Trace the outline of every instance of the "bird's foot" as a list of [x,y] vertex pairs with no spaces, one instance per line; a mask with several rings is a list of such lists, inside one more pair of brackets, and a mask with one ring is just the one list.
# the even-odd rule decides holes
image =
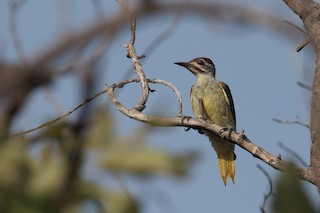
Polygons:
[[181,119],[181,123],[184,124],[184,120],[188,120],[187,121],[193,117],[190,116],[182,116]]
[[[210,125],[211,123],[212,122],[205,117],[206,116],[201,115],[198,117],[196,118],[202,122],[205,122],[207,124],[205,125]],[[203,129],[198,129],[199,134],[205,134],[205,130]]]
[[[193,117],[190,116],[182,116],[181,119],[181,123],[184,124],[184,121],[187,120],[187,121]],[[194,127],[184,127],[184,130],[187,131],[188,131]]]
[[246,137],[245,132],[244,130],[241,130],[239,136],[238,141],[241,140],[245,140],[249,142],[252,142]]
[[201,115],[197,117],[198,120],[202,122],[205,122],[207,126],[208,125],[212,124],[212,122],[204,116]]
[[200,120],[206,121],[207,120],[206,117],[200,114],[197,118]]
[[219,130],[219,134],[221,134],[226,131],[228,131],[229,128],[225,127],[223,127]]
[[226,139],[230,139],[231,137],[232,128],[230,127],[224,127],[220,129],[219,132],[220,136],[223,132],[227,131],[227,135]]
[[245,139],[246,138],[245,133],[245,132],[246,131],[242,130],[241,129],[239,137],[242,139]]
[[205,132],[203,129],[198,129],[198,133],[203,135]]

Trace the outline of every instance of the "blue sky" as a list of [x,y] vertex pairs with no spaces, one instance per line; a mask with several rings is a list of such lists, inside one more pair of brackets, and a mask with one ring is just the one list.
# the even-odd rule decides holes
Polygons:
[[[217,69],[217,79],[228,83],[233,95],[237,117],[237,130],[244,129],[248,137],[254,142],[275,155],[281,154],[285,160],[291,157],[277,145],[280,141],[297,152],[308,163],[310,139],[308,130],[303,127],[295,125],[283,125],[273,122],[272,118],[284,120],[295,120],[297,115],[303,122],[309,123],[309,93],[297,86],[297,80],[309,84],[314,61],[313,56],[307,53],[312,51],[310,47],[298,53],[294,52],[296,47],[303,42],[303,38],[294,41],[274,30],[267,29],[262,26],[244,27],[222,23],[206,18],[185,14],[173,34],[154,51],[142,65],[148,78],[159,78],[173,83],[180,91],[183,97],[183,114],[193,115],[189,101],[189,90],[196,78],[173,63],[179,61],[187,61],[195,57],[205,56],[213,59]],[[188,179],[182,181],[160,177],[146,184],[130,178],[126,179],[130,190],[139,197],[148,199],[144,204],[144,212],[158,213],[163,212],[258,212],[263,199],[263,195],[268,189],[268,183],[264,175],[256,168],[257,164],[262,165],[274,179],[279,173],[240,148],[236,146],[236,184],[224,186],[218,172],[216,156],[205,136],[193,131],[186,132],[181,128],[156,128],[148,138],[153,146],[176,152],[187,150],[198,150],[201,157],[192,170]],[[95,21],[94,11],[90,1],[80,0],[67,3],[63,1],[40,1],[28,0],[18,15],[18,27],[24,50],[31,59],[53,42],[65,34],[71,33]],[[126,51],[123,47],[129,40],[129,30],[125,29],[119,34],[101,61],[101,65],[105,67],[105,72],[99,79],[97,91],[102,90],[104,83],[111,84],[120,80],[132,63],[125,57]],[[42,92],[38,92],[32,97],[32,101],[17,122],[16,129],[27,129],[26,124],[33,126],[57,115],[45,98]],[[164,17],[158,16],[137,24],[136,49],[139,55],[156,36],[164,30],[171,22],[173,15],[167,15]],[[153,86],[157,91],[152,93],[145,112],[149,113],[160,112],[166,115],[175,116],[177,111],[176,98],[173,92],[165,87]],[[77,91],[80,87],[76,79],[66,78],[53,86],[54,96],[60,101],[65,112],[80,102]],[[256,8],[274,13],[279,17],[301,26],[301,21],[280,1],[266,1],[223,1]],[[10,61],[17,61],[8,29],[8,1],[0,1],[0,37],[1,57]],[[111,106],[111,109],[116,120],[117,131],[128,134],[143,125],[124,116]],[[119,98],[130,107],[139,99],[139,84],[125,89]],[[105,14],[108,18],[119,9],[116,1],[102,1]],[[154,190],[166,198],[167,206],[161,207],[156,199],[145,194]],[[318,196],[316,189],[309,184],[304,184],[312,197]],[[98,100],[107,103],[109,99],[105,95]],[[156,198],[157,193],[153,192]]]

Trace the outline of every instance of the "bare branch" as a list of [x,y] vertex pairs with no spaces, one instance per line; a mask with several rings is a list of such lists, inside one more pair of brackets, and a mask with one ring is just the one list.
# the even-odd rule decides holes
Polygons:
[[[74,112],[78,109],[91,101],[101,95],[107,92],[107,90],[104,90],[97,93],[91,97],[86,99],[75,107],[62,115],[50,121],[44,123],[38,126],[31,129],[20,132],[13,135],[11,136],[18,136],[32,132],[51,125],[65,118]],[[174,85],[169,82],[162,80],[156,79],[150,80],[152,79],[148,79],[146,80],[150,83],[157,84],[162,84],[171,88],[176,94],[178,98],[178,114],[181,118],[182,116],[182,97],[179,91]],[[119,83],[117,85],[118,88],[122,88],[124,86],[129,83],[138,82],[140,82],[140,79],[129,79],[131,80],[126,80]]]
[[141,83],[142,91],[142,95],[139,101],[135,107],[138,111],[142,111],[146,106],[145,105],[147,101],[149,93],[148,85],[146,77],[138,57],[135,51],[134,45],[135,41],[136,21],[135,15],[132,13],[127,5],[124,1],[125,0],[118,0],[119,3],[122,7],[127,12],[130,17],[130,25],[131,37],[129,42],[128,45],[125,45],[126,48],[129,56],[132,60],[135,70],[136,73],[139,77]]
[[182,117],[161,117],[143,114],[135,108],[129,109],[127,108],[118,101],[114,94],[115,89],[123,86],[123,82],[119,82],[121,83],[110,85],[112,86],[105,85],[109,96],[111,100],[119,111],[125,115],[133,119],[155,126],[169,127],[172,126],[180,126],[193,128],[200,129],[205,129],[221,137],[226,139],[235,144],[236,144],[267,164],[278,170],[286,172],[289,171],[293,171],[300,179],[308,181],[311,183],[315,183],[315,176],[309,173],[309,170],[306,170],[290,162],[282,160],[281,158],[273,155],[253,143],[246,137],[241,132],[240,134],[234,131],[229,132],[225,131],[221,131],[223,127],[202,120],[190,118],[185,119]]
[[14,48],[19,58],[21,63],[26,64],[27,62],[25,54],[22,45],[20,37],[19,39],[19,34],[17,28],[17,14],[19,10],[24,4],[27,1],[25,0],[11,0],[10,3],[9,23],[9,28],[10,36],[12,39]]
[[280,25],[279,24],[279,28],[280,30],[283,26],[285,24],[291,27],[299,32],[305,37],[307,38],[308,36],[306,32],[302,29],[296,25],[288,21],[282,21]]
[[295,49],[297,50],[295,51],[299,52],[306,46],[309,44],[310,44],[311,40],[309,39],[307,39]]
[[288,21],[282,21],[278,28],[278,29],[282,28],[283,25],[286,24],[299,32],[307,39],[295,49],[297,50],[295,51],[299,52],[312,41],[308,38],[308,37],[307,33],[302,29],[294,24]]
[[297,82],[298,86],[302,87],[302,88],[307,90],[311,92],[312,91],[312,87],[303,83],[299,81]]
[[79,104],[75,107],[69,111],[58,117],[50,121],[44,123],[38,126],[28,130],[16,133],[11,136],[18,136],[32,132],[42,128],[45,127],[49,126],[59,121],[68,116],[78,109],[84,105],[88,103],[97,97],[107,92],[108,91],[104,90],[99,92],[93,96],[84,100],[83,102]]
[[[178,10],[170,24],[164,31],[157,35],[145,49],[143,52],[145,53],[142,56],[146,57],[146,54],[149,58],[150,57],[151,53],[163,42],[167,39],[168,39],[171,34],[177,29],[177,26],[181,18],[183,11],[184,13],[184,8],[186,4],[184,4],[180,7],[182,8]],[[123,79],[131,78],[132,70],[130,67],[125,73],[122,78]],[[148,58],[147,58],[143,61],[146,61]],[[141,57],[138,58],[141,59]]]
[[[150,115],[146,115],[141,113],[148,97],[148,86],[144,87],[142,86],[142,91],[143,95],[135,108],[128,109],[117,100],[114,94],[115,89],[123,86],[122,82],[111,86],[105,85],[110,98],[118,110],[130,118],[156,126],[183,126],[188,128],[205,129],[225,138],[238,145],[249,152],[255,157],[260,159],[274,168],[283,171],[293,170],[301,179],[306,180],[312,183],[315,181],[314,176],[310,175],[308,170],[301,168],[296,165],[286,161],[269,153],[260,147],[254,144],[242,134],[239,134],[234,131],[230,133],[225,131],[221,133],[222,127],[201,120],[189,118],[185,119],[182,117],[159,117]],[[135,20],[125,4],[124,9],[128,10],[131,20],[131,38],[129,43],[126,47],[129,55],[132,59],[135,66],[135,70],[139,77],[143,85],[143,80],[145,80],[145,76],[134,50],[133,46],[135,38]],[[143,100],[143,106],[141,104]]]
[[176,94],[178,98],[178,116],[180,117],[184,116],[182,114],[182,97],[178,89],[171,83],[163,80],[155,79],[153,80],[147,79],[149,83],[156,83],[165,85],[171,88],[172,88],[172,89]]
[[297,124],[307,128],[310,129],[310,125],[309,125],[298,120],[290,121],[285,121],[274,118],[272,118],[273,121],[283,124]]

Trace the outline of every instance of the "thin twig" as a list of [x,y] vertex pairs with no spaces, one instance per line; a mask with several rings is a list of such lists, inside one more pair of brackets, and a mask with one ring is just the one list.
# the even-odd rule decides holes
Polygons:
[[20,37],[19,39],[19,34],[17,28],[17,14],[19,10],[26,2],[26,0],[11,0],[9,4],[10,4],[9,23],[9,30],[13,43],[14,48],[16,52],[21,63],[26,64],[27,64],[27,60],[22,45]]
[[49,126],[64,118],[68,116],[81,107],[99,96],[107,92],[108,91],[104,90],[97,93],[93,96],[84,100],[83,102],[79,104],[75,107],[69,111],[58,117],[50,121],[44,123],[38,126],[28,130],[16,133],[11,136],[18,136],[32,132],[42,128],[45,127]]
[[299,81],[297,82],[298,86],[302,87],[302,88],[307,90],[311,92],[312,91],[312,87],[303,83]]
[[[91,97],[86,99],[81,103],[69,111],[58,117],[50,121],[44,123],[38,126],[31,129],[20,132],[13,135],[11,136],[17,136],[29,133],[51,125],[65,118],[84,105],[89,102],[101,95],[107,92],[104,90],[97,93]],[[146,80],[150,83],[157,84],[162,84],[171,88],[176,94],[178,98],[178,114],[181,118],[182,116],[182,98],[181,94],[177,88],[172,84],[169,82],[163,80],[157,79],[148,79]],[[126,84],[136,82],[140,82],[140,79],[129,79],[131,80],[126,80],[121,82],[116,85],[116,87],[121,88],[125,86]]]
[[259,165],[257,165],[258,169],[265,175],[268,180],[269,184],[269,192],[266,194],[264,194],[264,199],[262,205],[260,207],[261,212],[263,213],[267,212],[265,210],[265,206],[268,199],[272,196],[273,188],[272,182],[271,178],[265,169]]
[[296,51],[299,52],[306,46],[311,42],[310,37],[309,39],[307,33],[302,29],[294,24],[288,21],[282,21],[280,25],[279,24],[279,29],[285,24],[289,25],[290,26],[301,33],[302,33],[305,38],[307,38],[305,41],[296,48]]
[[129,56],[132,60],[135,70],[135,71],[139,78],[141,83],[142,90],[142,94],[140,99],[136,105],[135,108],[136,110],[141,111],[146,107],[145,105],[147,101],[149,94],[149,88],[146,77],[138,57],[135,51],[134,45],[135,41],[136,21],[135,15],[131,12],[127,4],[122,0],[117,0],[117,1],[128,14],[130,18],[130,27],[131,37],[129,42],[128,45],[125,45],[126,48]]
[[297,124],[305,127],[309,129],[310,129],[310,125],[307,124],[297,120],[291,121],[285,121],[274,118],[272,118],[273,121],[283,124]]
[[229,132],[227,131],[220,131],[225,128],[202,120],[190,118],[184,120],[183,117],[161,117],[149,115],[144,114],[134,108],[130,109],[126,108],[122,103],[117,100],[114,93],[116,88],[121,88],[123,85],[121,81],[120,83],[111,85],[112,86],[105,85],[109,97],[118,110],[128,117],[154,126],[166,126],[164,127],[176,126],[189,127],[199,129],[204,129],[213,133],[220,137],[224,138],[228,138],[229,142],[236,144],[267,164],[278,170],[285,172],[293,171],[300,179],[305,180],[311,183],[315,184],[316,178],[314,175],[307,170],[296,165],[290,162],[282,160],[282,159],[268,152],[267,151],[251,142],[248,138],[234,131]]
[[295,51],[299,52],[312,41],[309,39],[307,39],[295,49],[297,50]]
[[295,152],[291,149],[282,143],[280,142],[277,144],[285,151],[289,153],[295,157],[303,166],[307,168],[308,166],[308,164],[300,157],[302,156],[300,156]]
[[290,26],[298,31],[307,38],[308,36],[306,32],[307,31],[305,31],[299,27],[292,23],[288,21],[282,21],[279,26],[280,29],[284,24],[286,24]]
[[[173,19],[168,27],[152,40],[148,45],[143,52],[145,53],[141,56],[145,56],[144,57],[148,56],[144,61],[144,62],[147,61],[150,56],[155,49],[160,46],[160,44],[164,42],[165,40],[169,38],[169,36],[173,34],[173,33],[177,28],[177,26],[180,20],[186,4],[187,3],[183,4],[181,8],[179,8]],[[132,68],[130,67],[125,73],[122,78],[123,79],[127,79],[131,77],[132,73]]]
[[171,88],[172,88],[172,89],[176,94],[178,98],[178,116],[181,117],[182,117],[182,97],[178,89],[171,83],[163,80],[155,79],[152,80],[148,79],[148,82],[151,83],[156,83],[165,85]]

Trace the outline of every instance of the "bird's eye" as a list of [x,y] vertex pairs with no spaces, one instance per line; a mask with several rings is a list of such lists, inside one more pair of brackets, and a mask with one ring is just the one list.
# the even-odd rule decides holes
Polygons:
[[202,65],[204,65],[204,62],[202,60],[198,60],[197,63],[197,64]]

